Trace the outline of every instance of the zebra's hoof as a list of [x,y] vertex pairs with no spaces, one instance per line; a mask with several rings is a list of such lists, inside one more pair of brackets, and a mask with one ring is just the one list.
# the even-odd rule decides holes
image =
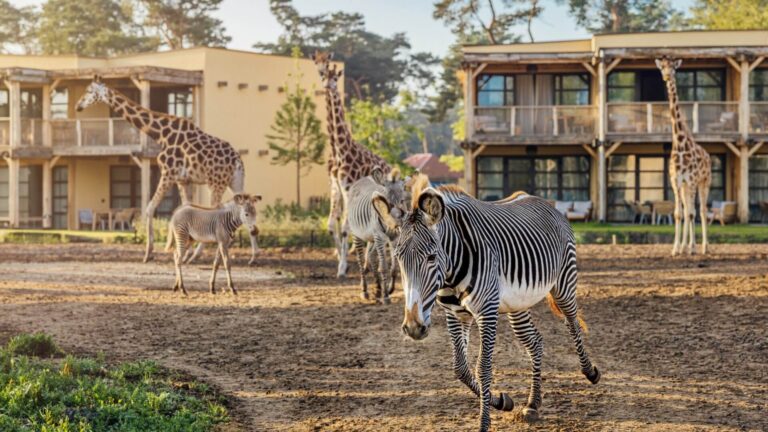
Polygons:
[[382,298],[381,301],[382,305],[388,305],[392,302],[391,301],[389,297],[384,297],[386,298]]
[[599,370],[596,366],[593,366],[591,373],[589,373],[585,374],[585,375],[589,381],[593,384],[597,384],[601,378],[601,374]]
[[154,258],[153,256],[149,255],[148,255],[144,257],[143,262],[143,263],[147,263],[153,260]]
[[506,393],[502,392],[500,396],[502,404],[500,410],[503,411],[512,411],[514,408],[514,403],[511,397]]
[[536,409],[528,407],[522,409],[522,419],[526,422],[533,422],[539,419],[539,414],[537,410],[538,409]]

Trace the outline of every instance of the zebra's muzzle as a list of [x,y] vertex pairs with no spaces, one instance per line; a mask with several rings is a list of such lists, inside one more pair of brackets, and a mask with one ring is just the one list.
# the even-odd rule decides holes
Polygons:
[[403,333],[415,340],[420,340],[424,339],[428,335],[429,329],[428,327],[422,324],[413,324],[407,323],[402,326]]

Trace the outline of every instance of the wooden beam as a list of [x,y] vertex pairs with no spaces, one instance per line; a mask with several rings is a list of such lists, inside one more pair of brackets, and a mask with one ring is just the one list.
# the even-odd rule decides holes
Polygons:
[[765,141],[761,141],[749,149],[748,153],[748,157],[751,157],[763,146],[764,142]]
[[624,142],[618,141],[612,144],[609,149],[606,150],[605,155],[606,158],[610,157],[623,143]]
[[472,151],[472,157],[473,159],[477,157],[481,152],[485,150],[486,146],[487,145],[483,144],[479,146],[477,146],[479,147]]
[[701,59],[721,59],[729,57],[752,56],[768,56],[768,46],[733,46],[731,47],[703,47],[695,48],[691,47],[657,48],[604,48],[603,51],[607,57],[621,57],[625,59],[652,59],[665,56],[674,58]]
[[759,56],[756,60],[749,65],[749,70],[752,71],[764,61],[766,56]]
[[725,141],[724,143],[729,150],[737,157],[741,156],[740,155],[740,150],[731,142]]
[[582,66],[594,77],[597,76],[597,72],[591,64],[587,62],[581,62]]
[[741,70],[741,66],[733,57],[729,56],[725,58],[731,66],[738,72],[742,71]]
[[576,53],[464,53],[464,61],[468,62],[487,63],[517,63],[530,64],[553,63],[571,63],[590,62],[593,55],[593,52],[580,52]]
[[142,164],[142,160],[134,155],[130,155],[131,158],[136,165],[140,168],[141,168]]
[[612,62],[606,67],[606,72],[604,73],[608,74],[620,63],[622,59],[620,58],[614,58]]
[[596,152],[592,149],[590,145],[586,144],[581,144],[582,148],[594,159],[597,159],[598,156]]
[[473,83],[477,76],[489,65],[486,63],[482,63],[477,69],[472,72],[472,77]]

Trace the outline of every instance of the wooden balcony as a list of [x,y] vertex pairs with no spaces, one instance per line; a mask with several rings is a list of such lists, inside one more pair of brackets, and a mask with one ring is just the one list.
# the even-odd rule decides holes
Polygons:
[[[670,141],[672,130],[668,102],[631,102],[627,103],[607,103],[607,125],[606,134],[613,140],[629,142],[638,141],[657,141],[661,142]],[[738,102],[684,102],[680,105],[690,129],[699,141],[733,141],[739,134]]]
[[567,143],[573,144],[591,141],[596,133],[596,108],[592,106],[572,105],[574,106],[515,106],[493,107],[476,107],[474,113],[474,138],[486,143],[550,144]]

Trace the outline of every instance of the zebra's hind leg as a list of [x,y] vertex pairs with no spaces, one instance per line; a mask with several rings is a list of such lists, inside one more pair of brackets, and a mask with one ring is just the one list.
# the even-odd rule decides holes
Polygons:
[[231,264],[229,260],[228,249],[228,241],[219,241],[219,253],[221,254],[221,258],[223,262],[224,267],[226,271],[227,279],[227,284],[230,291],[235,296],[237,293],[232,280],[231,271]]
[[378,262],[378,270],[380,281],[377,297],[382,304],[390,304],[389,291],[389,282],[388,277],[390,277],[387,263],[386,244],[386,239],[378,237],[375,237],[373,246],[376,251]]
[[552,309],[556,313],[560,312],[564,315],[569,332],[573,340],[580,363],[581,371],[592,384],[596,384],[599,382],[601,375],[599,371],[591,362],[584,346],[582,334],[582,330],[587,331],[586,324],[578,317],[578,307],[576,301],[577,269],[576,270],[575,251],[573,249],[569,252],[570,256],[569,263],[560,276],[557,284],[551,293],[555,303]]
[[355,251],[358,262],[360,273],[361,299],[367,300],[370,298],[367,285],[366,276],[368,269],[365,258],[366,252],[366,242],[358,238],[353,236],[353,247]]
[[216,294],[215,286],[215,282],[218,269],[220,264],[221,256],[220,249],[219,251],[218,247],[215,253],[215,258],[213,264],[212,272],[209,284],[210,294]]
[[374,296],[377,299],[382,288],[382,283],[378,269],[378,262],[375,249],[372,243],[368,242],[366,248],[366,261],[365,266],[367,274],[373,274],[376,286],[376,290]]
[[[188,294],[184,286],[181,268],[183,255],[185,251],[183,244],[182,243],[180,247],[178,242],[177,246],[174,252],[174,261],[176,277],[174,286],[173,287],[173,292],[181,290],[186,297]],[[179,240],[176,241],[179,242]]]
[[532,378],[530,391],[527,404],[522,412],[525,420],[530,421],[537,419],[542,400],[541,391],[541,363],[543,351],[543,340],[541,335],[531,320],[530,312],[528,310],[519,312],[507,314],[515,335],[521,344],[526,350],[531,360],[532,372]]

